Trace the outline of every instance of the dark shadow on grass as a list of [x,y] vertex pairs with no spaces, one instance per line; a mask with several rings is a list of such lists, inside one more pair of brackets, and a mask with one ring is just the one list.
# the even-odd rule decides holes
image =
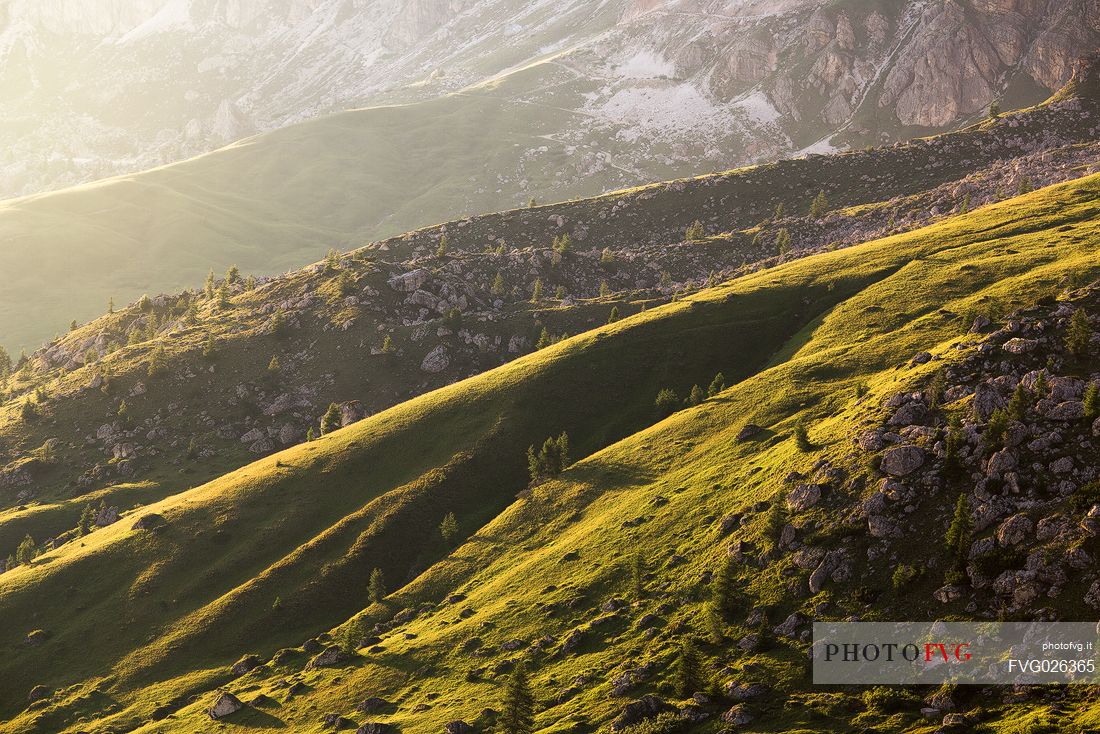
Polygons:
[[246,707],[227,720],[234,725],[248,728],[269,729],[286,729],[287,725],[284,721],[273,715],[265,711],[251,707]]
[[608,487],[615,487],[638,486],[648,484],[655,480],[655,472],[643,470],[639,466],[614,462],[600,461],[598,462],[587,462],[583,464],[570,467],[568,471],[569,478],[583,483]]

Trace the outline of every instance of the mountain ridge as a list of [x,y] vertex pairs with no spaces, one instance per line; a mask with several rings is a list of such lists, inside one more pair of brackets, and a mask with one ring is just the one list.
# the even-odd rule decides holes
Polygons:
[[[814,464],[823,473],[851,452],[844,445],[872,404],[851,391],[866,379],[876,400],[904,390],[919,374],[899,373],[895,365],[908,363],[911,354],[922,348],[940,352],[965,337],[969,322],[961,307],[982,307],[983,296],[995,295],[1026,304],[1031,296],[1059,290],[1062,276],[1082,268],[1085,279],[1094,274],[1095,220],[1097,175],[966,213],[928,228],[829,253],[823,253],[750,275],[575,338],[438,393],[426,395],[398,408],[246,467],[200,491],[209,494],[208,502],[189,504],[185,495],[150,508],[168,522],[161,534],[130,530],[131,519],[147,511],[140,510],[106,530],[92,532],[84,549],[63,547],[42,557],[34,566],[0,575],[0,604],[12,612],[35,599],[35,584],[65,585],[66,568],[83,557],[123,578],[149,563],[148,553],[182,552],[211,554],[231,564],[242,546],[256,552],[264,547],[246,527],[265,523],[264,518],[240,506],[240,495],[258,482],[287,482],[279,473],[301,471],[301,458],[313,452],[315,462],[338,452],[357,453],[386,434],[380,424],[419,405],[447,410],[445,396],[467,401],[480,392],[478,386],[511,392],[510,383],[522,392],[546,384],[561,400],[504,398],[515,414],[537,422],[530,429],[535,435],[552,434],[568,426],[579,440],[578,464],[554,481],[523,495],[485,531],[478,531],[457,557],[384,603],[367,607],[362,625],[366,635],[383,636],[383,646],[330,663],[304,664],[325,649],[329,637],[279,655],[229,686],[240,696],[253,701],[251,707],[226,721],[243,723],[270,715],[303,727],[319,720],[318,708],[348,713],[363,696],[377,692],[400,702],[396,713],[378,717],[413,730],[436,728],[453,719],[476,719],[507,667],[485,667],[498,654],[486,649],[484,665],[467,640],[525,635],[533,644],[526,656],[535,667],[538,687],[553,690],[588,668],[600,677],[573,684],[576,690],[563,697],[551,697],[540,716],[547,725],[581,716],[593,725],[608,722],[622,710],[622,700],[603,692],[616,673],[639,666],[630,650],[645,647],[652,639],[651,667],[635,673],[625,690],[646,690],[667,677],[675,640],[697,628],[695,618],[703,590],[700,574],[726,551],[715,542],[714,525],[734,508],[751,506],[778,491],[791,466]],[[312,594],[283,596],[283,603],[270,606],[275,589],[215,603],[223,622],[184,626],[208,642],[195,645],[162,630],[145,652],[126,658],[118,678],[65,687],[13,721],[13,725],[36,731],[66,729],[77,712],[101,709],[89,696],[94,689],[121,704],[109,713],[107,727],[144,727],[153,731],[187,731],[203,726],[210,694],[191,699],[196,692],[227,684],[231,660],[249,650],[229,646],[223,652],[215,638],[234,639],[237,630],[249,629],[252,646],[261,628],[274,633],[273,625],[238,627],[232,610],[242,604],[260,614],[291,619],[301,603],[316,611],[322,599],[326,605],[339,600],[323,592],[323,584]],[[730,389],[599,452],[600,444],[587,444],[589,431],[558,422],[548,410],[580,411],[590,426],[605,419],[590,400],[597,395],[608,404],[620,402],[616,395],[603,393],[627,379],[647,385],[628,402],[637,411],[649,406],[660,381],[640,370],[621,375],[619,358],[635,365],[643,363],[628,359],[631,350],[640,349],[651,355],[657,332],[673,350],[670,357],[653,358],[648,364],[674,372],[682,368],[675,352],[682,349],[696,374],[709,375],[716,368],[742,362],[745,347],[759,345],[761,333],[784,348],[782,359],[742,380],[731,374]],[[778,634],[768,655],[750,653],[752,681],[762,679],[795,707],[751,705],[751,713],[765,721],[808,724],[807,716],[831,727],[838,712],[814,714],[796,704],[807,693],[799,686],[804,665],[791,668],[800,653]],[[624,593],[622,544],[627,534],[637,542],[652,543],[651,573],[638,611],[620,601],[602,613],[598,607]],[[89,649],[73,649],[62,635],[35,648],[19,641],[23,631],[13,630],[5,639],[5,648],[16,653],[10,680],[22,680],[20,659],[50,651],[50,666],[65,668],[64,655],[89,655]],[[747,593],[760,594],[772,620],[808,603],[789,596],[781,576],[762,574],[749,563],[744,573],[756,574]],[[221,528],[224,546],[190,543],[179,547],[170,540],[190,527],[189,513],[214,518],[232,508],[232,515],[207,528],[213,540]],[[166,592],[180,580],[166,571],[130,586],[133,608],[156,609],[157,587]],[[650,606],[669,620],[653,636],[605,636],[601,629],[622,630]],[[518,602],[539,591],[518,586],[518,572],[529,578],[533,569],[550,584],[544,592],[556,602],[544,617],[538,601]],[[555,379],[553,365],[575,364],[573,368],[591,375],[593,362],[608,359],[596,379]],[[93,586],[79,585],[77,594],[100,602],[79,613],[91,623],[101,605],[119,603]],[[682,339],[686,326],[695,324],[710,330],[742,329],[744,337]],[[127,691],[128,684],[147,685],[190,660],[197,670],[143,692]],[[68,620],[65,635],[80,635],[73,609],[39,610],[35,620],[51,630],[50,616],[64,615]],[[360,487],[362,471],[332,468],[326,487]],[[750,519],[740,524],[751,532],[744,542],[757,543],[767,526],[762,509],[738,516]],[[127,571],[104,553],[111,545],[140,554],[127,563],[140,564]],[[816,531],[828,549],[836,536],[824,526],[803,524],[796,537],[810,537]],[[473,578],[464,583],[446,568],[471,554]],[[837,594],[827,595],[841,609],[858,609],[862,603],[839,594],[844,582],[836,566]],[[797,449],[793,433],[798,422],[810,423],[809,439],[816,448]],[[458,687],[454,694],[424,699],[433,678]],[[494,415],[467,405],[455,413],[491,426]],[[842,479],[834,478],[830,497],[847,500],[859,485],[841,487]],[[552,635],[542,653],[534,629],[550,618]],[[466,431],[449,430],[435,420],[430,423],[454,440],[467,443],[475,438]],[[783,329],[763,329],[749,315],[757,312],[780,321]],[[414,685],[398,673],[406,663],[421,669],[421,685]],[[299,575],[316,577],[316,564],[298,552]],[[156,715],[152,711],[165,700],[165,690],[182,691],[182,698]],[[550,543],[545,550],[535,543],[525,550],[519,537],[530,532]],[[758,438],[734,440],[749,420],[758,426]],[[441,508],[421,520],[419,533],[432,532]],[[216,501],[220,487],[231,488],[238,498],[229,503]],[[522,451],[512,451],[513,471],[523,474]],[[518,523],[506,531],[507,542],[493,541],[501,524]],[[341,582],[344,593],[366,599],[365,587],[351,588]],[[576,587],[563,577],[560,590],[553,581],[563,574],[585,582]],[[671,604],[679,598],[692,612],[679,615]],[[697,358],[717,348],[718,365]],[[359,576],[382,556],[365,557]],[[676,582],[665,576],[663,557],[674,570]],[[917,282],[937,284],[935,291],[912,287]],[[510,593],[521,607],[488,600],[507,599]],[[284,506],[295,514],[307,511],[308,502],[301,507]],[[605,549],[609,543],[619,544],[619,556]],[[386,472],[376,460],[372,461],[377,476]],[[302,682],[296,692],[286,692],[291,682]],[[711,711],[721,696],[701,705]],[[578,561],[565,551],[579,546]],[[270,642],[261,663],[279,643]],[[804,302],[807,294],[816,300],[820,308]],[[529,404],[544,406],[536,417]],[[497,620],[488,627],[480,623],[486,617]],[[78,575],[98,578],[89,568]],[[793,578],[804,589],[805,575]],[[454,579],[459,586],[449,588],[446,578]],[[771,557],[791,563],[787,554]],[[527,567],[525,573],[514,568],[515,562]],[[574,594],[580,600],[573,606],[567,604]],[[529,440],[523,436],[516,439],[520,447]],[[762,350],[763,355],[774,355],[775,348]],[[786,386],[781,392],[774,389],[778,381]],[[738,681],[736,670],[724,674]],[[46,674],[40,664],[34,674]],[[635,532],[637,519],[644,530]],[[223,663],[210,668],[215,658]],[[428,703],[426,710],[414,704]]]

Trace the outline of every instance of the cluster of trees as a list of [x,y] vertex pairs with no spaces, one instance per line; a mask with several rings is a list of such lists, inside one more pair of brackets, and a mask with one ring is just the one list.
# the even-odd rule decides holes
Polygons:
[[538,338],[535,345],[536,351],[557,343],[569,337],[568,333],[557,335],[552,334],[547,327],[542,327]]
[[813,218],[820,218],[829,212],[829,204],[824,191],[820,191],[811,203],[809,210],[809,215]]
[[692,242],[702,241],[705,237],[705,230],[703,225],[700,220],[696,219],[693,223],[686,228],[685,235],[686,242]]
[[726,382],[723,373],[719,372],[715,376],[706,390],[697,384],[693,385],[686,397],[681,399],[674,389],[668,388],[661,389],[657,394],[654,404],[658,418],[665,418],[683,407],[692,407],[700,404],[707,399],[715,396],[726,389]]
[[529,475],[532,482],[536,482],[559,474],[571,464],[569,453],[569,438],[567,432],[563,432],[557,437],[547,438],[538,451],[533,445],[528,448],[527,456]]

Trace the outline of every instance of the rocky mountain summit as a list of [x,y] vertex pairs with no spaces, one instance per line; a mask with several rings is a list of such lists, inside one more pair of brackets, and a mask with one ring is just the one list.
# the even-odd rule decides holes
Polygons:
[[[18,112],[0,122],[6,157],[0,170],[0,194],[29,194],[185,158],[254,134],[335,111],[381,103],[420,101],[450,93],[481,94],[481,85],[520,70],[530,78],[511,91],[521,106],[558,106],[578,114],[555,125],[551,138],[577,146],[588,162],[580,176],[595,176],[603,189],[681,175],[702,156],[714,170],[770,158],[815,144],[823,150],[895,140],[956,125],[1001,99],[1011,106],[1037,101],[1067,81],[1075,58],[1097,47],[1100,22],[1093,2],[1066,0],[1043,4],[913,0],[880,4],[867,14],[855,3],[759,2],[744,6],[724,0],[640,2],[633,0],[556,4],[510,0],[396,0],[366,4],[358,0],[213,2],[196,0],[123,3],[107,0],[60,3],[13,2],[0,17],[0,77],[13,95],[11,109],[36,110],[33,124]],[[569,196],[560,181],[529,193],[554,200]],[[608,142],[620,136],[632,141],[629,150]]]

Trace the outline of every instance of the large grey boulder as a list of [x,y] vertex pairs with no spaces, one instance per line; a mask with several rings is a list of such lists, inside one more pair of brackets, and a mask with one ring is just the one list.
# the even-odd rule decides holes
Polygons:
[[802,512],[812,507],[818,503],[822,495],[822,486],[818,484],[802,483],[795,486],[788,495],[786,499],[787,508],[792,512]]
[[909,445],[893,447],[884,454],[880,467],[883,472],[893,476],[904,476],[911,473],[923,465],[925,458],[925,452],[920,447]]
[[441,372],[449,366],[450,358],[448,351],[443,345],[438,345],[427,354],[422,361],[421,368],[424,371],[432,374]]
[[211,719],[218,720],[229,716],[244,707],[243,702],[231,693],[222,690],[212,705],[207,709],[206,713]]

